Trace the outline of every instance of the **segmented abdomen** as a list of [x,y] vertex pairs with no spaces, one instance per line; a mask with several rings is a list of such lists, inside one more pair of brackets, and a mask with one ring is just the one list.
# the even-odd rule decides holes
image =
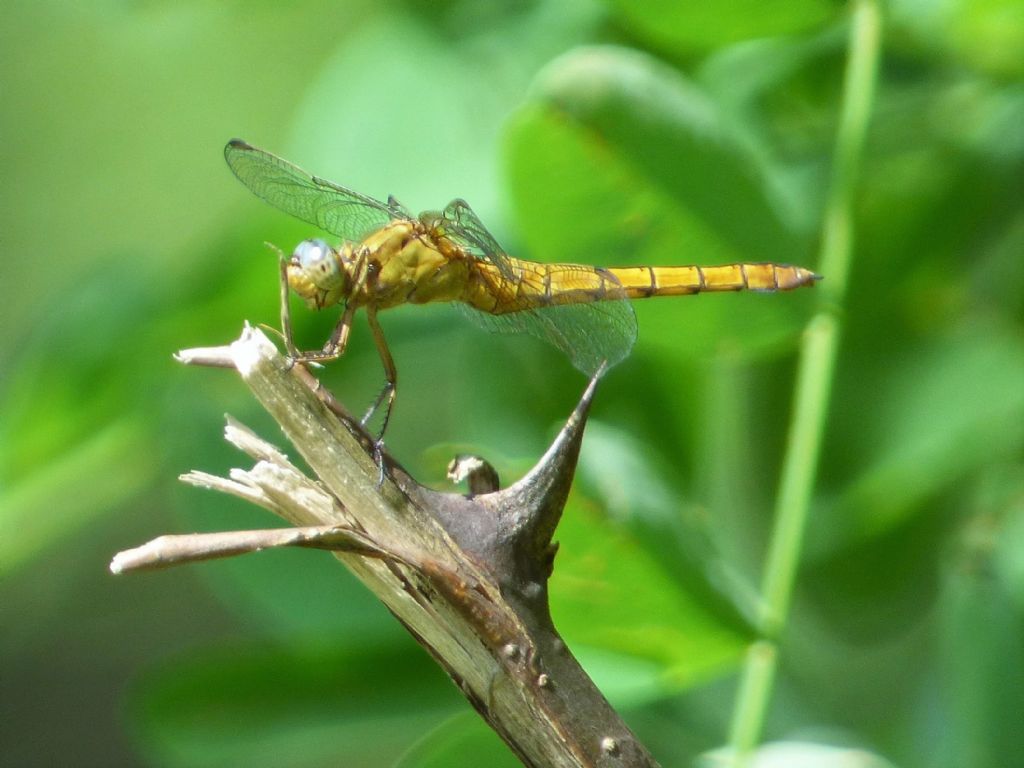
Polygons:
[[479,310],[496,314],[553,306],[628,298],[633,299],[657,296],[687,295],[702,292],[752,290],[761,292],[787,290],[815,283],[819,276],[803,268],[769,263],[742,263],[720,266],[637,267],[607,268],[569,264],[549,264],[509,258],[511,277],[490,263],[478,262],[467,287],[465,301]]

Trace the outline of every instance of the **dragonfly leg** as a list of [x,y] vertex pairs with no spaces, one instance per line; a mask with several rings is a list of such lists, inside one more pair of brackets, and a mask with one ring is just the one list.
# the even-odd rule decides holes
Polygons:
[[371,305],[367,307],[367,319],[384,368],[385,378],[385,384],[362,420],[363,425],[367,424],[379,407],[387,400],[385,411],[377,443],[382,444],[384,434],[386,430],[396,395],[397,372],[383,333],[376,316],[376,308]]
[[352,322],[356,307],[347,303],[345,308],[331,335],[321,350],[307,351],[300,351],[295,343],[292,329],[288,279],[287,275],[288,261],[282,258],[280,262],[280,290],[282,334],[284,338],[286,350],[291,362],[316,362],[333,360],[341,356],[346,349]]
[[288,261],[280,251],[279,266],[280,306],[282,332],[288,356],[293,363],[301,358],[302,354],[295,345],[291,320],[288,277],[287,273]]
[[343,354],[347,346],[351,326],[356,307],[346,304],[345,308],[331,335],[319,354],[320,359],[328,360],[335,359]]

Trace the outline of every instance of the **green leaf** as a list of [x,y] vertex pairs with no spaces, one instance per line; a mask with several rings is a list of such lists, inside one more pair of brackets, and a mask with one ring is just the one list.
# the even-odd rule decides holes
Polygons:
[[475,768],[484,764],[490,768],[518,768],[521,763],[495,733],[475,713],[463,713],[453,717],[439,726],[415,745],[395,764],[392,768]]
[[882,380],[863,389],[870,400],[859,403],[839,403],[838,408],[858,410],[861,429],[870,432],[874,461],[846,490],[836,506],[827,511],[827,520],[818,520],[822,531],[850,542],[881,535],[926,509],[924,502],[997,458],[1019,452],[1024,444],[1024,345],[1016,330],[981,326],[965,328],[957,334],[910,353],[884,373]]
[[1012,471],[1006,473],[1007,478],[998,478],[1005,484],[998,489],[999,496],[993,506],[1000,511],[1006,510],[999,521],[999,534],[995,538],[992,555],[993,569],[997,578],[1002,582],[1018,613],[1024,616],[1024,464],[1017,464]]
[[[771,170],[738,141],[731,126],[709,96],[675,70],[649,56],[626,49],[605,46],[578,49],[552,62],[536,79],[532,109],[549,124],[567,124],[580,132],[576,140],[584,145],[571,157],[559,160],[558,151],[544,150],[544,136],[519,138],[513,124],[506,148],[515,203],[526,227],[536,218],[530,213],[547,213],[539,218],[560,220],[562,227],[582,229],[581,225],[598,224],[608,217],[634,238],[652,233],[661,253],[678,254],[682,248],[704,260],[711,254],[677,237],[692,230],[698,241],[717,241],[720,256],[731,250],[735,260],[791,260],[804,249],[780,217],[781,205],[768,181]],[[606,194],[582,198],[583,203],[596,202],[615,192],[618,198],[591,212],[579,204],[563,210],[595,182]],[[534,152],[545,152],[544,159],[556,164],[546,172],[537,160],[521,168]],[[561,204],[554,211],[545,211],[548,198]],[[669,224],[661,223],[666,212],[674,213]],[[557,214],[564,211],[573,217],[562,220]],[[657,203],[667,210],[650,210]],[[540,170],[541,178],[530,176]]]
[[[594,487],[593,497],[578,490],[570,500],[558,529],[560,547],[550,588],[553,619],[572,650],[581,658],[600,688],[617,704],[641,702],[695,684],[735,666],[747,641],[736,614],[707,584],[715,574],[707,552],[675,550],[688,561],[670,568],[654,547],[646,544],[649,534],[659,530],[665,539],[674,540],[680,533],[664,518],[678,514],[678,505],[638,455],[627,461],[606,439],[590,442],[590,433],[581,460],[580,475],[587,487]],[[598,506],[597,498],[607,500],[604,507]]]
[[[445,39],[407,15],[385,10],[329,56],[317,78],[311,83],[297,113],[292,146],[303,150],[288,158],[313,173],[384,201],[391,193],[413,211],[441,209],[451,198],[466,198],[489,226],[497,227],[497,163],[492,149],[515,88],[496,88],[493,72],[452,40]],[[380,55],[400,42],[401,55]],[[424,72],[430,72],[431,82],[421,81]]]
[[333,642],[329,646],[289,650],[248,646],[209,652],[169,665],[144,679],[129,706],[140,742],[153,762],[174,768],[233,765],[298,767],[333,764],[372,768],[391,763],[421,735],[465,706],[433,662],[410,645],[398,651],[363,648],[339,649]]
[[1019,579],[1002,567],[1008,550],[1021,551],[1024,546],[1024,502],[1021,466],[1012,471],[990,470],[975,492],[973,513],[955,541],[957,550],[944,566],[937,608],[939,631],[938,671],[942,674],[943,704],[948,710],[950,728],[943,734],[942,748],[953,764],[994,768],[1014,762],[1009,756],[1024,753],[1024,734],[1018,726],[1020,692],[1024,686],[1024,660],[1020,640],[1024,633],[1024,624]]
[[148,436],[133,420],[124,419],[111,424],[94,435],[71,446],[0,492],[0,559],[3,575],[11,575],[15,569],[70,538],[99,517],[117,510],[119,505],[139,493],[155,479],[157,464],[149,449]]
[[892,5],[893,23],[924,48],[955,54],[971,69],[984,71],[1007,79],[1020,76],[1024,70],[1020,53],[1024,44],[1024,6],[1017,0],[950,0],[938,3],[927,0],[896,0]]
[[646,0],[639,2],[611,0],[622,21],[634,33],[654,46],[676,53],[682,50],[702,50],[746,39],[798,34],[821,24],[834,15],[834,4],[823,0],[788,0],[782,3],[765,3],[754,0],[726,0],[714,3],[676,2],[672,0]]

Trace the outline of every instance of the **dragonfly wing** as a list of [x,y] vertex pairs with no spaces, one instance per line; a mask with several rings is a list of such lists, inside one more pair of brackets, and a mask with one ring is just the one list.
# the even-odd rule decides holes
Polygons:
[[[443,234],[478,259],[494,266],[499,274],[503,296],[499,313],[482,312],[466,304],[457,305],[472,322],[488,331],[500,333],[526,333],[551,344],[565,353],[576,368],[590,377],[603,364],[614,366],[629,354],[637,337],[637,326],[634,312],[621,287],[612,275],[606,272],[599,278],[595,268],[568,264],[548,265],[510,258],[465,201],[458,199],[453,201],[439,214],[427,214],[434,219],[427,223],[439,228]],[[560,286],[562,301],[539,307],[536,297],[544,296],[550,285]],[[595,278],[601,283],[600,300],[595,300]]]
[[444,235],[477,258],[490,263],[497,267],[503,278],[510,280],[518,278],[511,260],[468,204],[463,199],[455,199],[435,218],[435,227],[439,224]]
[[[575,367],[590,377],[606,362],[609,368],[622,361],[630,352],[637,337],[637,324],[633,308],[622,289],[609,274],[603,272],[604,282],[602,300],[593,300],[595,294],[586,286],[593,285],[594,268],[571,265],[544,265],[510,259],[510,266],[519,272],[516,294],[523,297],[504,303],[505,310],[499,314],[483,312],[465,304],[457,305],[474,324],[491,332],[504,333],[526,333],[553,345],[567,355]],[[541,306],[525,297],[543,295],[546,282],[565,286],[575,283],[581,286],[573,301]]]
[[347,240],[357,241],[396,218],[411,218],[408,212],[392,200],[387,204],[312,175],[283,159],[236,139],[227,144],[224,151],[226,161],[236,177],[260,198],[287,213]]

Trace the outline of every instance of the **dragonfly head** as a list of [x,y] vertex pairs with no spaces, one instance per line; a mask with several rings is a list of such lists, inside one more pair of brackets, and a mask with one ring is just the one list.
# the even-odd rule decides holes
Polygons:
[[313,307],[320,308],[337,303],[348,292],[350,280],[347,273],[342,267],[338,252],[322,239],[309,239],[300,243],[296,248],[287,266],[288,282],[290,287]]

